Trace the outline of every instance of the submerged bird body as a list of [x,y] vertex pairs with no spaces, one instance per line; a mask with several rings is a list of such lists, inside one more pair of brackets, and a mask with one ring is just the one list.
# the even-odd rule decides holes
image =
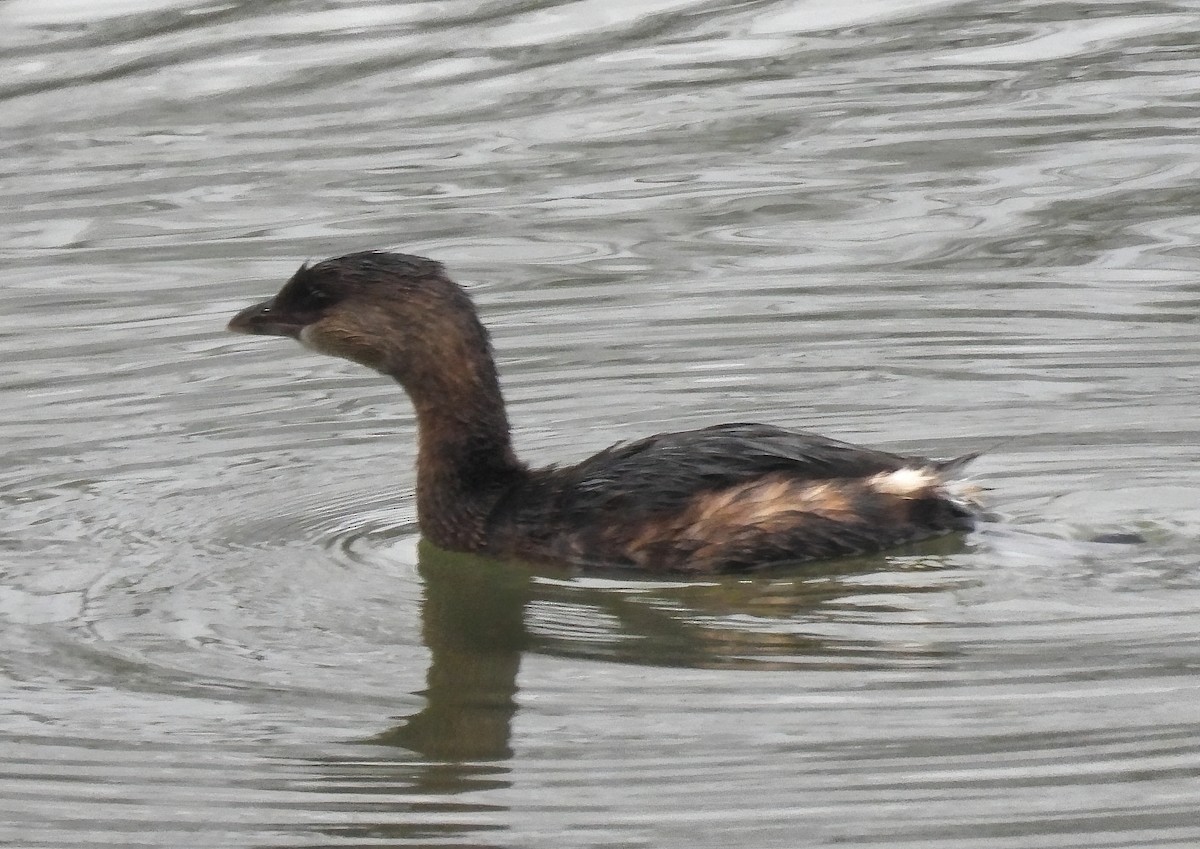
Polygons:
[[698,574],[751,570],[778,564],[873,551],[972,527],[974,510],[947,490],[947,478],[971,457],[943,462],[891,454],[806,433],[755,424],[733,424],[659,435],[610,448],[574,466],[530,469],[516,458],[488,337],[466,293],[449,279],[437,262],[406,255],[367,251],[301,268],[275,297],[240,312],[228,325],[237,332],[294,337],[313,350],[357,361],[394,378],[408,391],[418,417],[417,508],[422,534],[442,548],[537,561]]

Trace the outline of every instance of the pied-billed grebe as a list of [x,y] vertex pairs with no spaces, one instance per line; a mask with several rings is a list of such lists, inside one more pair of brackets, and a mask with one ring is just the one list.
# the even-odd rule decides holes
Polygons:
[[293,337],[315,351],[352,360],[395,378],[408,393],[418,417],[417,504],[420,530],[442,548],[527,560],[687,573],[745,571],[775,564],[868,552],[972,527],[972,506],[947,492],[946,478],[972,457],[943,461],[897,455],[807,434],[759,424],[729,424],[655,436],[608,449],[574,466],[529,469],[516,458],[488,335],[466,293],[431,259],[391,253],[365,251],[301,267],[274,297],[239,312],[228,325],[235,332]]

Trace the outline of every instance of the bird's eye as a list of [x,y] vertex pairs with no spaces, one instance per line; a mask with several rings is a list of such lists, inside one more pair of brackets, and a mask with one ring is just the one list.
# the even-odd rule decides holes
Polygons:
[[301,300],[306,306],[313,307],[320,307],[326,304],[332,299],[330,294],[324,290],[313,287],[309,287],[301,293]]

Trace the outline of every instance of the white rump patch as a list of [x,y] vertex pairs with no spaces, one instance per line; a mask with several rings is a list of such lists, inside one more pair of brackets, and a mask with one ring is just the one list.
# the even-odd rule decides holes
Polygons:
[[942,483],[940,476],[932,469],[928,468],[903,468],[890,472],[877,474],[868,479],[868,485],[880,493],[903,497],[914,497],[928,494],[930,489],[937,487]]

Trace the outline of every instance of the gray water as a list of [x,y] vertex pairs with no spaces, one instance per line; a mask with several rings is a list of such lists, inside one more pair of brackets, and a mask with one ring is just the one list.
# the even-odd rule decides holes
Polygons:
[[[1196,402],[1200,145],[1200,16],[1194,3],[607,0],[431,3],[10,0],[0,4],[0,346],[5,364],[0,389],[0,842],[10,846],[899,847],[1192,847],[1200,844],[1200,416]],[[494,335],[521,454],[533,462],[568,462],[623,438],[726,421],[762,420],[939,457],[988,448],[974,470],[995,517],[967,538],[785,574],[692,583],[535,571],[444,554],[418,543],[413,501],[414,416],[399,389],[376,375],[282,341],[230,336],[222,328],[233,311],[274,291],[303,259],[385,247],[437,257],[473,292]],[[1140,533],[1142,544],[1092,543],[1109,533]]]

